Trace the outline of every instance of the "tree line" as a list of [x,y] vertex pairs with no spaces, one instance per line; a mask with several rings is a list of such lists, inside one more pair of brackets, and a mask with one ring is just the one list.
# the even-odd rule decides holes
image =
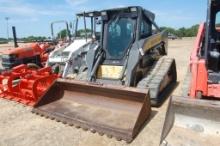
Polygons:
[[183,27],[178,29],[176,29],[169,27],[162,27],[159,29],[163,30],[167,30],[167,32],[175,35],[179,37],[194,37],[196,36],[198,31],[199,25],[193,25],[192,27],[188,28]]
[[28,36],[30,37],[26,37],[18,40],[20,40],[26,42],[32,42],[39,41],[43,41],[49,38],[42,36]]
[[[77,32],[76,36],[79,37],[85,37],[86,34],[84,33],[87,32],[88,37],[90,34],[91,36],[91,31],[92,33],[91,29],[86,29],[86,32],[84,29],[79,29]],[[68,34],[69,32],[70,36],[73,36],[73,34],[72,34],[65,29],[61,30],[59,33],[58,31],[57,38],[64,38],[69,35]]]
[[[31,42],[44,41],[50,39],[50,37],[46,38],[48,37],[40,36],[27,36],[29,37],[18,38],[17,40],[21,42]],[[13,38],[6,39],[4,38],[0,38],[0,44],[7,43],[9,41],[13,41]]]
[[[191,27],[187,28],[183,27],[178,29],[175,29],[171,27],[160,27],[161,30],[165,30],[169,33],[173,34],[179,37],[194,37],[196,36],[198,31],[199,25],[194,25]],[[57,35],[57,38],[62,38],[66,37],[67,31],[68,30],[63,29],[65,30],[61,30]],[[83,29],[77,31],[77,36],[83,37],[84,35],[85,37],[85,30]],[[91,35],[91,30],[89,29],[87,29],[87,33],[89,33],[86,35]]]
[[0,38],[0,44],[4,44],[8,42],[7,39],[3,38]]
[[[199,25],[194,25],[191,27],[187,28],[183,27],[178,29],[175,29],[171,27],[160,27],[161,30],[165,30],[169,33],[173,34],[179,37],[192,37],[196,36],[198,31]],[[27,36],[29,37],[19,38],[18,41],[28,42],[32,42],[48,40],[52,39],[50,37],[38,36]],[[62,38],[66,36],[67,32],[67,30],[61,30],[57,35],[58,39],[60,37]],[[80,30],[77,32],[78,36],[83,36],[85,32],[84,30]],[[7,43],[8,40],[4,38],[0,38],[0,44],[3,43]],[[87,30],[88,34],[91,33],[91,30]],[[14,38],[9,38],[9,41],[12,41],[13,39]]]

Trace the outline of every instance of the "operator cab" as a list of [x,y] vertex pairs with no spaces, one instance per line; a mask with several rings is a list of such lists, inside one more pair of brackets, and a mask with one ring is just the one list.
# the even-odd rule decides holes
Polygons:
[[[105,58],[103,62],[103,64],[108,65],[108,64],[115,65],[124,65],[125,61],[130,50],[134,42],[138,39],[146,38],[152,35],[152,24],[149,19],[149,18],[144,15],[144,11],[142,18],[138,18],[140,17],[138,13],[140,13],[138,7],[130,7],[128,8],[122,8],[107,10],[105,10],[101,12],[103,24],[103,31],[104,29],[103,34],[102,46],[105,54]],[[151,15],[155,15],[150,12],[146,11]],[[140,21],[141,19],[141,23],[140,28],[138,28],[139,26]],[[139,34],[139,33],[138,29],[139,29],[141,29]],[[140,35],[141,36],[137,37],[136,36],[136,35]]]
[[219,83],[220,81],[220,2],[219,0],[215,0],[209,3],[210,7],[208,11],[208,14],[206,28],[205,44],[204,48],[205,51],[203,52],[208,61],[207,64],[208,68],[208,72],[209,76],[208,76],[210,84],[211,83]]
[[[125,78],[126,74],[130,74],[130,72],[136,72],[131,70],[135,70],[139,65],[138,63],[143,61],[144,63],[139,64],[146,64],[148,57],[141,57],[140,55],[144,56],[148,53],[148,56],[154,56],[148,52],[153,51],[149,48],[161,48],[155,46],[163,46],[160,44],[162,36],[158,27],[154,21],[155,15],[151,12],[135,5],[130,7],[111,9],[100,11],[101,13],[102,32],[100,40],[100,46],[96,51],[92,51],[88,53],[87,61],[88,69],[88,80],[92,81],[96,81],[102,83],[106,83],[124,85],[127,79],[129,78]],[[142,65],[141,69],[138,69],[142,77],[147,72],[142,69],[146,69],[146,65]],[[132,60],[135,65],[128,66],[129,62],[131,64]],[[135,84],[136,82],[129,81],[129,84]],[[157,34],[159,36],[152,36]]]
[[[105,54],[106,58],[105,59],[104,64],[109,64],[109,63],[113,64],[122,65],[127,51],[130,46],[134,41],[135,37],[134,31],[136,26],[136,23],[137,11],[132,12],[130,15],[125,11],[127,10],[122,11],[118,10],[119,11],[107,11],[101,12],[107,15],[103,17],[103,24],[106,29],[106,31],[104,31],[103,48],[105,50]],[[120,40],[122,41],[117,41]]]

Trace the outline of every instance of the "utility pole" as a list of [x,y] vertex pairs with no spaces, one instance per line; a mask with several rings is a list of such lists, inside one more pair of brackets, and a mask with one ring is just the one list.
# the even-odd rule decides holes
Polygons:
[[9,26],[8,22],[10,18],[9,17],[5,17],[6,22],[7,26],[7,38],[9,42],[9,29],[8,26],[9,28],[8,24]]

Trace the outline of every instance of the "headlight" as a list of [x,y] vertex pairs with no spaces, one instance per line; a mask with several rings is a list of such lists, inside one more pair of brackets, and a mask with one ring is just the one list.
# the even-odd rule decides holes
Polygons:
[[106,13],[108,12],[105,11],[101,12],[102,17],[103,16],[106,16],[108,14]]
[[93,13],[89,13],[89,16],[92,17],[94,16]]
[[0,57],[7,59],[15,59],[19,56],[16,54],[4,54]]
[[129,11],[133,12],[137,12],[137,8],[135,7],[129,9],[131,10]]

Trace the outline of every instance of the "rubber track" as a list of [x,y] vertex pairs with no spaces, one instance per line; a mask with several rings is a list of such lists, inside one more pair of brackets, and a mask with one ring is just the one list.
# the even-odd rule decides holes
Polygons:
[[[161,84],[163,81],[165,77],[169,71],[171,67],[174,62],[174,59],[166,57],[163,57],[159,59],[156,64],[151,70],[147,76],[138,83],[137,87],[140,88],[146,88],[150,89],[151,104],[154,106],[158,106],[162,101],[163,99],[164,98],[159,96],[159,91]],[[176,71],[175,73],[175,77],[174,81],[176,81]]]
[[190,70],[188,69],[185,77],[182,85],[182,96],[184,97],[188,97],[189,95],[188,94],[190,89],[190,85],[191,79],[192,78]]

